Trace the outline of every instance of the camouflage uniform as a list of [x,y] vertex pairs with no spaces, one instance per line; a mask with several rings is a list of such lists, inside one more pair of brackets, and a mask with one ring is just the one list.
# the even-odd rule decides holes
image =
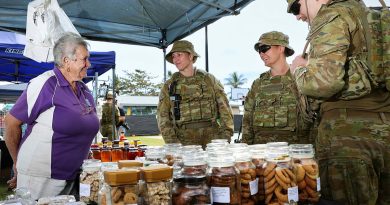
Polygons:
[[[324,101],[321,105],[321,118],[316,141],[317,152],[316,152],[320,167],[322,198],[335,200],[343,204],[390,204],[390,122],[390,93],[381,88],[369,88],[370,84],[364,82],[368,77],[363,68],[367,65],[365,46],[364,32],[359,23],[358,16],[363,12],[363,8],[357,0],[334,0],[322,6],[317,15],[313,20],[308,38],[311,45],[309,53],[308,64],[304,67],[298,67],[294,74],[298,88],[302,93]],[[294,1],[288,0],[289,8]]]
[[[166,143],[172,143],[179,142],[185,145],[196,144],[204,146],[213,139],[222,138],[230,140],[233,133],[233,116],[222,84],[211,74],[199,69],[195,69],[195,74],[191,77],[185,77],[178,72],[174,73],[172,77],[164,83],[163,87],[160,92],[157,114],[158,124],[162,135]],[[173,62],[169,55],[177,51],[194,52],[197,58],[197,54],[193,50],[192,44],[187,41],[177,41],[173,46],[172,50],[167,56],[167,61]],[[174,101],[175,95],[177,100]]]
[[[111,102],[105,102],[102,106],[102,118],[100,122],[101,128],[100,126],[100,131],[103,137],[108,137],[108,140],[112,141],[116,139],[117,137],[116,129],[114,129],[113,124],[112,109],[113,111],[113,103]],[[119,120],[119,111],[117,107],[115,105],[116,110],[115,111],[115,122],[118,122]]]
[[[270,142],[283,141],[291,143],[308,143],[313,144],[314,140],[310,138],[310,124],[304,121],[299,110],[299,103],[297,103],[297,90],[293,79],[289,71],[286,75],[278,76],[271,76],[271,70],[261,74],[259,78],[254,81],[246,97],[244,108],[243,127],[243,136],[242,141],[249,144],[258,144]],[[260,37],[259,41],[255,46],[256,51],[260,45],[281,45],[289,49],[285,56],[291,56],[294,52],[288,45],[288,37],[282,33],[273,31],[264,34]]]

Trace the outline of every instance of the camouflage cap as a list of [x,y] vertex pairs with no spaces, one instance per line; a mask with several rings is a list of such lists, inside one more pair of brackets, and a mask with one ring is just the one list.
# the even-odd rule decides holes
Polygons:
[[288,5],[287,10],[288,13],[291,13],[291,7],[294,2],[298,0],[287,0]]
[[260,46],[263,45],[278,45],[283,46],[286,48],[286,52],[285,52],[287,57],[292,55],[294,54],[294,50],[289,46],[289,37],[281,32],[275,31],[270,31],[272,32],[268,32],[261,35],[258,41],[254,46],[254,49],[258,52]]
[[112,92],[108,92],[106,96],[106,99],[113,99],[113,93]]
[[175,52],[187,52],[193,55],[194,57],[193,62],[195,63],[198,57],[200,57],[199,54],[198,54],[195,52],[193,44],[190,42],[185,40],[182,40],[174,42],[173,46],[171,50],[165,57],[165,58],[168,62],[173,63],[172,58],[172,54]]

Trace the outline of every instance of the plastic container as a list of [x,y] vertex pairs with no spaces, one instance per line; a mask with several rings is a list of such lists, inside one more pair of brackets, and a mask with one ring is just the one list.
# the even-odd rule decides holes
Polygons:
[[298,189],[291,161],[289,154],[288,147],[278,147],[268,148],[267,149],[266,163],[264,165],[264,169],[263,176],[264,174],[265,192],[265,204],[272,204],[277,203],[282,204],[289,205],[298,203]]
[[107,189],[109,190],[109,195],[106,201],[111,204],[141,204],[139,185],[138,187],[138,182],[140,178],[140,171],[133,169],[123,169],[125,170],[107,171],[104,172],[104,180],[107,185]]
[[99,182],[100,176],[99,174],[101,166],[101,161],[99,160],[90,159],[88,160],[84,160],[82,167],[82,171],[80,175],[80,201],[84,202],[85,203],[97,203],[98,201]]
[[201,204],[210,204],[210,189],[207,184],[206,175],[200,176],[186,177],[184,176],[174,179],[172,193],[172,204],[175,205]]
[[256,175],[256,168],[254,164],[253,164],[251,160],[251,156],[249,152],[239,152],[241,153],[236,153],[234,154],[235,158],[235,167],[239,170],[240,174],[241,190],[241,203],[244,204],[254,204],[258,201],[257,200],[256,196],[258,192],[258,181]]
[[142,194],[146,205],[158,205],[162,204],[164,205],[168,205],[172,204],[172,184],[171,182],[173,174],[173,170],[172,167],[159,165],[160,166],[153,166],[141,168],[141,172],[143,177],[144,182],[143,186],[143,192]]
[[259,204],[264,204],[265,199],[264,178],[263,174],[264,172],[266,160],[266,145],[264,144],[257,144],[255,145],[249,145],[249,147],[251,155],[251,160],[252,162],[255,166],[256,175],[258,183],[258,192],[256,195],[256,202]]
[[302,204],[314,204],[318,202],[321,195],[320,192],[320,180],[319,173],[318,164],[314,156],[314,150],[312,144],[293,144],[289,146],[290,148],[290,153],[292,160],[293,169],[296,176],[296,181],[298,186],[299,196],[299,202]]
[[208,183],[210,187],[211,196],[212,200],[212,204],[222,205],[223,204],[241,204],[241,197],[240,176],[239,171],[234,165],[234,159],[232,155],[228,155],[225,151],[220,153],[221,154],[215,153],[208,159],[207,178]]

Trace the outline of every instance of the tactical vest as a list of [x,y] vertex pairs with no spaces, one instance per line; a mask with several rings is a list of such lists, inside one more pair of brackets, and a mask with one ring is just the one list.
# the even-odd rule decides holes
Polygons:
[[104,124],[111,124],[113,123],[112,110],[112,104],[110,103],[104,103],[102,106],[102,116],[101,123]]
[[276,128],[279,130],[285,130],[294,131],[299,128],[298,121],[298,113],[297,98],[293,93],[292,89],[296,88],[292,80],[290,75],[270,77],[269,71],[261,75],[259,81],[259,86],[256,93],[255,97],[255,101],[253,109],[253,127]]
[[[171,83],[169,87],[170,98],[171,108],[171,114],[177,125],[181,125],[189,123],[209,121],[215,121],[216,117],[216,109],[215,94],[212,83],[210,78],[206,72],[201,70],[196,70],[196,74],[192,77],[181,77],[179,72],[174,73],[171,79]],[[176,103],[173,99],[174,95],[176,99]],[[178,114],[179,111],[179,116],[174,116]],[[180,110],[174,110],[178,108]]]
[[390,92],[390,11],[383,0],[379,0],[382,6],[381,8],[366,8],[366,13],[360,13],[362,21],[361,24],[365,31],[365,38],[367,43],[368,57],[369,65],[371,69],[371,73],[370,73],[374,83],[378,86],[384,85]]

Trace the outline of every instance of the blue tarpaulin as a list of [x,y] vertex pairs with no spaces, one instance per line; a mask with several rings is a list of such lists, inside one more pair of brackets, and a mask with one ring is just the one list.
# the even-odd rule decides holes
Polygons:
[[[54,68],[54,63],[39,63],[24,56],[23,55],[24,45],[18,44],[0,44],[0,81],[15,82],[13,83],[29,82],[33,78],[46,71],[50,70]],[[90,52],[90,58],[91,66],[88,70],[88,76],[95,76],[95,71],[100,75],[115,67],[115,54],[114,50],[109,52]],[[89,82],[93,78],[85,78],[84,81]]]

